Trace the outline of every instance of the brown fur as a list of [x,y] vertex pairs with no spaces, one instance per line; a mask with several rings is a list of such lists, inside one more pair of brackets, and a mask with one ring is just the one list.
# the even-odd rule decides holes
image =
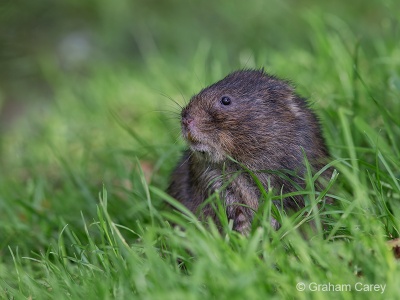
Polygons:
[[[228,157],[230,157],[255,173],[265,188],[271,187],[276,191],[286,193],[296,190],[293,184],[274,173],[257,172],[261,170],[291,170],[296,172],[298,176],[288,176],[299,185],[305,186],[301,179],[305,171],[302,148],[312,166],[317,171],[325,165],[328,154],[317,117],[308,107],[304,99],[295,94],[293,88],[286,82],[269,75],[260,70],[241,70],[230,74],[220,81],[204,89],[192,98],[181,114],[182,134],[190,146],[172,174],[168,193],[202,218],[211,217],[218,225],[218,220],[214,211],[209,204],[202,208],[203,201],[218,190],[225,206],[228,218],[233,220],[233,228],[243,234],[249,231],[254,212],[259,206],[260,192],[248,172],[243,172],[243,168]],[[297,210],[305,205],[301,196],[284,200],[284,209]],[[231,104],[225,106],[220,99],[229,97]],[[274,227],[280,225],[273,219]],[[227,189],[222,189],[225,183]]]

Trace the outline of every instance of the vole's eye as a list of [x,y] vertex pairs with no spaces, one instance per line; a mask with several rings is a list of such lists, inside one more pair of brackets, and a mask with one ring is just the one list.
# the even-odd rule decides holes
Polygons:
[[231,99],[227,96],[223,96],[220,101],[222,103],[220,104],[226,105],[230,105],[231,103]]

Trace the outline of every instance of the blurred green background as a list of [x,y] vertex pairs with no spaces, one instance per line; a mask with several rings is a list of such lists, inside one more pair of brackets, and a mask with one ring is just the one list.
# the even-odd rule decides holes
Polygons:
[[[50,101],[54,96],[54,78],[49,73],[49,68],[58,76],[67,76],[72,78],[89,77],[99,67],[108,68],[110,72],[126,65],[146,74],[149,70],[149,58],[155,56],[166,62],[179,65],[185,69],[195,71],[190,64],[200,45],[205,44],[211,48],[209,57],[230,62],[232,68],[240,66],[238,60],[248,60],[263,53],[263,63],[268,65],[268,52],[280,51],[286,56],[290,49],[299,49],[311,52],[316,59],[309,64],[318,64],[318,53],[313,45],[317,26],[323,24],[329,31],[338,31],[343,34],[342,38],[349,38],[346,31],[351,30],[355,38],[365,41],[377,39],[384,40],[398,32],[397,15],[399,11],[398,1],[344,1],[326,2],[305,0],[295,1],[217,1],[212,3],[203,1],[98,1],[17,1],[5,0],[1,2],[0,21],[0,57],[1,123],[2,128],[25,107],[33,102]],[[366,47],[365,51],[376,53],[377,49]],[[204,61],[204,68],[210,68],[210,61]],[[172,79],[180,75],[171,73],[168,77]]]

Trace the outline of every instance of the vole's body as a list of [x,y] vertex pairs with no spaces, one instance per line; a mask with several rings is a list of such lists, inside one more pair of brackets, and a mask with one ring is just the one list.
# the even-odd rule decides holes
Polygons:
[[[204,89],[192,98],[190,102],[182,111],[182,133],[189,146],[172,175],[171,183],[168,189],[169,194],[178,200],[203,219],[209,217],[218,223],[215,212],[210,205],[202,205],[211,194],[219,190],[228,218],[233,220],[234,229],[245,234],[249,230],[254,212],[258,209],[261,193],[251,176],[243,167],[253,171],[267,191],[271,186],[275,191],[285,193],[297,190],[294,185],[305,186],[301,179],[305,171],[303,150],[314,170],[318,170],[324,166],[328,153],[320,129],[319,122],[304,100],[295,94],[292,87],[286,82],[269,75],[260,70],[245,70],[232,73],[220,81]],[[301,197],[284,199],[284,209],[295,210],[305,205]],[[288,175],[289,180],[285,179],[275,171],[293,170],[297,175]],[[274,226],[278,225],[275,221]]]

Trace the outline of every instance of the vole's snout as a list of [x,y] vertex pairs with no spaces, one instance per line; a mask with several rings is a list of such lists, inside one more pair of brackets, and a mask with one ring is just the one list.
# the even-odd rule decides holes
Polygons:
[[187,109],[184,109],[182,112],[181,117],[182,131],[183,135],[189,143],[193,144],[198,142],[197,138],[193,135],[193,131],[195,131],[195,124],[194,119],[189,113]]
[[188,110],[184,110],[182,113],[182,116],[181,121],[184,126],[189,126],[193,121],[194,120],[187,111]]

